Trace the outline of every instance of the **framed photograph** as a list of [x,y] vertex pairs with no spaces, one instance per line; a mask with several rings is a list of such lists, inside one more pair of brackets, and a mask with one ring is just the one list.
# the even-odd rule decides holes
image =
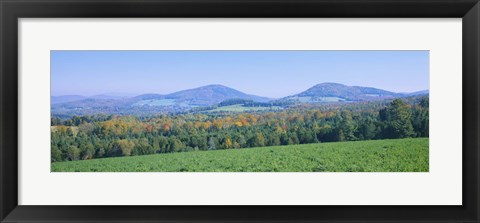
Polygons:
[[368,222],[479,222],[479,66],[479,6],[477,1],[414,0],[405,2],[388,0],[370,1],[283,1],[185,0],[111,1],[66,0],[9,1],[0,2],[1,26],[0,199],[0,222]]

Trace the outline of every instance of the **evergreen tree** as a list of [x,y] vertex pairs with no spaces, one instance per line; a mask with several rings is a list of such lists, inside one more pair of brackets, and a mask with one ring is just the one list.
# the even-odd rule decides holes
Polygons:
[[210,138],[208,142],[208,150],[216,150],[215,142],[214,141],[213,137],[210,137]]
[[403,100],[399,99],[395,99],[386,109],[387,125],[388,131],[388,135],[392,138],[402,138],[413,137],[415,134],[412,124],[412,115],[411,110],[408,104],[406,104]]

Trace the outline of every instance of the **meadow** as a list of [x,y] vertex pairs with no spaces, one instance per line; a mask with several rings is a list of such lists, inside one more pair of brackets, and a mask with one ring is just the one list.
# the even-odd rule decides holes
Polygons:
[[321,143],[237,149],[183,152],[136,156],[117,157],[63,162],[52,162],[51,167],[51,172],[429,172],[429,138],[405,138],[403,139],[395,139],[360,141]]

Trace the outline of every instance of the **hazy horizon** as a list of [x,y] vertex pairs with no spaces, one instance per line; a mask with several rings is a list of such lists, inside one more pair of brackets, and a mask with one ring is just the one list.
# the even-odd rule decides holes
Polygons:
[[213,84],[223,85],[248,94],[272,98],[279,98],[299,93],[320,83],[331,82],[354,86],[372,87],[399,93],[407,93],[425,90],[429,90],[429,51],[424,51],[51,51],[51,96],[78,95],[89,97],[97,95],[124,96],[135,96],[143,94],[166,94]]

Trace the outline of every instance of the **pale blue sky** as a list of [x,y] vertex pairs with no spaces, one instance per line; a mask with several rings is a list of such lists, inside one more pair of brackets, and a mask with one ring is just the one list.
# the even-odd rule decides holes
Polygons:
[[51,51],[51,92],[53,96],[66,95],[82,95],[86,96],[115,93],[134,95],[149,93],[166,94],[181,90],[212,84],[221,84],[249,94],[277,98],[299,93],[319,83],[333,82],[351,85],[373,87],[396,92],[410,92],[429,89],[429,51],[424,51]]

